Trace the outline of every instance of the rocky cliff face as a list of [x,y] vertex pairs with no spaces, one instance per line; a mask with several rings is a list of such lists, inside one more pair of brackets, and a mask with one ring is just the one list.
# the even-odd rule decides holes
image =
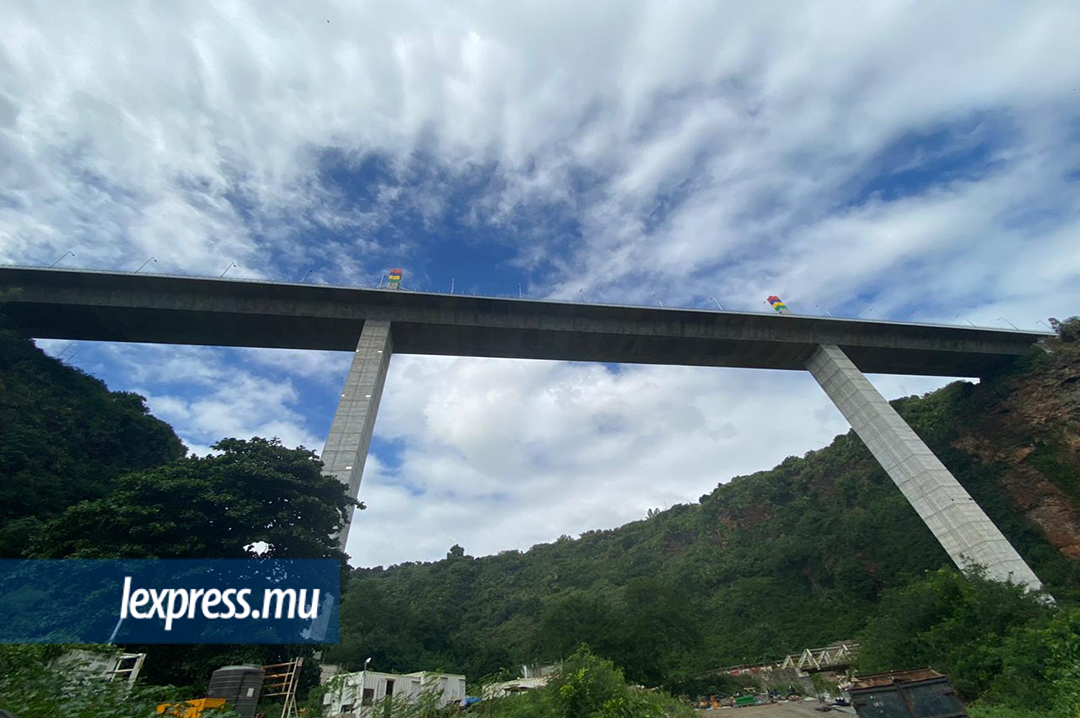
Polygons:
[[960,427],[954,445],[983,463],[998,465],[1001,469],[999,481],[1002,488],[1024,514],[1062,554],[1080,561],[1080,344],[1065,326],[1061,339],[1044,341],[1041,352],[1030,359],[1020,372],[991,379],[973,393],[972,401],[965,412],[971,421]]

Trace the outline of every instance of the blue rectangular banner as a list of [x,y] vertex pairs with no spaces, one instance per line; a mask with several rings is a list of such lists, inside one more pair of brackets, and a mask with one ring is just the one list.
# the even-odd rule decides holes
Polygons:
[[338,643],[339,621],[341,563],[332,559],[300,560],[75,559],[29,560],[0,560],[0,643],[232,644]]

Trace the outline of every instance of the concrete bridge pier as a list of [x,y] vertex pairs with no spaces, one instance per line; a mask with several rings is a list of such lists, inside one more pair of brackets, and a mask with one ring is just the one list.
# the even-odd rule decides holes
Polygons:
[[[393,348],[391,322],[369,320],[364,323],[321,457],[325,467],[324,471],[348,485],[350,494],[354,498],[358,497],[364,467],[370,446],[379,405]],[[341,549],[345,548],[351,522],[351,517],[337,536]]]
[[1042,584],[1032,570],[1000,531],[956,479],[837,345],[821,345],[811,356],[806,366],[960,569],[979,564],[985,567],[988,577],[1000,581],[1011,580],[1032,590],[1042,590]]

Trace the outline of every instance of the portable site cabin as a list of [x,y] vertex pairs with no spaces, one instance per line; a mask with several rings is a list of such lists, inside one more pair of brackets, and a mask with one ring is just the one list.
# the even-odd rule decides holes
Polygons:
[[394,697],[415,703],[423,692],[433,692],[439,695],[439,707],[460,703],[466,696],[466,680],[464,675],[439,673],[423,671],[406,674],[397,674],[369,671],[338,674],[328,681],[323,699],[324,713],[333,718],[372,718],[375,714],[374,707],[388,697]]

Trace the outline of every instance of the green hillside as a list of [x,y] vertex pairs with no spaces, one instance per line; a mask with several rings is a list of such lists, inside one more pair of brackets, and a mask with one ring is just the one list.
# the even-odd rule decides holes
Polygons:
[[103,382],[51,358],[6,324],[7,320],[0,315],[0,505],[0,558],[20,557],[28,545],[28,539],[39,526],[76,502],[104,497],[117,477],[127,472],[159,466],[184,455],[186,450],[169,425],[150,415],[142,397],[129,392],[110,392]]
[[[582,640],[623,667],[637,681],[656,682],[718,666],[757,661],[860,634],[884,590],[905,586],[929,571],[952,563],[855,434],[849,432],[821,450],[788,459],[775,468],[725,482],[695,503],[683,504],[622,527],[477,559],[454,546],[444,561],[356,570],[343,610],[343,644],[329,658],[356,665],[371,655],[381,670],[436,666],[481,675],[505,666],[566,656]],[[906,397],[893,403],[1007,535],[1060,602],[1080,598],[1080,346],[1068,331],[1007,373],[975,385],[961,381],[921,398]]]

